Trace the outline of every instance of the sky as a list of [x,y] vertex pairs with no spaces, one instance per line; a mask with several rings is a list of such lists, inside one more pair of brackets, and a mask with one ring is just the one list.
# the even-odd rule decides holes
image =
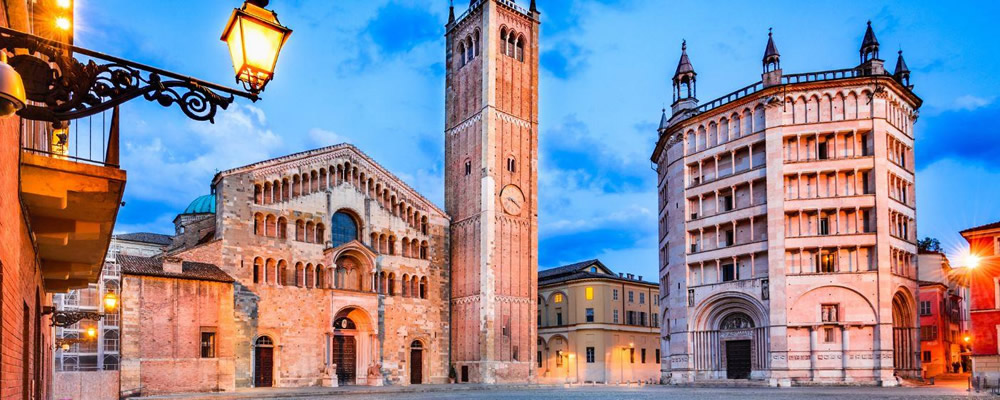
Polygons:
[[[786,74],[855,67],[866,20],[871,20],[889,69],[895,66],[896,50],[903,49],[916,92],[924,101],[916,127],[918,235],[939,238],[947,249],[957,249],[963,242],[957,231],[1000,219],[1000,141],[997,136],[1000,42],[991,39],[999,3],[840,1],[836,2],[764,1],[677,2],[658,0],[537,0],[541,15],[540,61],[539,262],[541,269],[598,257],[613,270],[654,277],[657,271],[656,182],[650,159],[661,109],[671,101],[670,78],[677,64],[682,39],[687,39],[689,56],[698,74],[698,97],[708,101],[759,80],[768,27],[772,27]],[[123,105],[121,122],[122,162],[129,178],[115,231],[173,233],[172,219],[195,197],[209,193],[211,177],[219,171],[290,153],[346,142],[354,144],[443,209],[444,31],[448,10],[447,0],[272,0],[269,7],[294,31],[281,54],[273,80],[257,103],[239,99],[212,123],[189,121],[177,107],[167,108],[139,99]],[[76,45],[229,86],[235,86],[228,50],[218,37],[237,0],[76,0]],[[468,2],[456,0],[456,14],[463,12]]]

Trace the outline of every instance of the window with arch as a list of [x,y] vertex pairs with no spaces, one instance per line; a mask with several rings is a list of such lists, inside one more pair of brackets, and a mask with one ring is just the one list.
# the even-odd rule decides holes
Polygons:
[[508,47],[508,39],[509,33],[506,27],[501,27],[500,34],[499,39],[500,37],[500,45],[501,53],[507,56],[509,52]]
[[563,295],[560,293],[558,293],[553,296],[553,302],[556,303],[562,303],[563,301]]
[[428,281],[426,277],[421,277],[420,281],[419,282],[419,296],[422,300],[427,298],[427,291]]
[[523,34],[517,38],[516,43],[516,47],[515,51],[516,51],[515,57],[518,61],[523,62],[524,60],[524,52],[525,40]]
[[467,160],[465,163],[465,175],[467,176],[471,175],[472,169],[472,165],[470,160]]
[[507,162],[506,167],[507,171],[512,173],[516,172],[516,161],[514,157],[510,155],[507,159]]
[[331,235],[332,247],[337,247],[354,240],[358,240],[358,228],[357,223],[352,216],[342,211],[338,211],[333,216],[331,222]]
[[466,53],[466,46],[464,41],[460,41],[457,51],[459,55],[459,68],[463,67],[467,64]]
[[259,283],[263,267],[263,261],[260,257],[254,258],[253,273],[252,271],[253,277],[253,283]]

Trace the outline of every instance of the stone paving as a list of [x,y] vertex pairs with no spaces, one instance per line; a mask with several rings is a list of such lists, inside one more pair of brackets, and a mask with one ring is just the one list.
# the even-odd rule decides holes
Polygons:
[[974,397],[994,397],[984,393],[969,393],[957,383],[953,385],[885,388],[871,387],[803,387],[785,388],[747,387],[679,387],[654,385],[641,387],[605,386],[489,386],[467,385],[428,385],[401,387],[366,387],[271,389],[245,389],[229,393],[154,396],[145,399],[198,399],[213,400],[258,399],[324,399],[345,398],[355,400],[374,400],[387,399],[398,400],[421,399],[474,399],[535,400],[540,398],[559,399],[664,399],[671,400],[735,398],[740,400],[829,399],[955,399]]

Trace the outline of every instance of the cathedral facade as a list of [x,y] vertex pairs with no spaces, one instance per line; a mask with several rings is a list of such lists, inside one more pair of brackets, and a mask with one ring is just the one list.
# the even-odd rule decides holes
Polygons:
[[352,145],[343,144],[288,155],[219,172],[211,183],[211,193],[194,200],[176,219],[172,244],[162,256],[123,258],[123,315],[122,396],[145,395],[177,391],[228,391],[238,388],[361,385],[401,385],[454,382],[533,382],[537,333],[537,188],[538,38],[539,14],[533,2],[527,9],[511,0],[477,0],[457,19],[452,8],[447,28],[445,160],[445,212]]
[[778,50],[770,36],[764,51],[762,81],[701,105],[696,97],[697,74],[684,46],[673,80],[674,100],[670,119],[664,111],[652,160],[658,166],[660,279],[663,350],[662,376],[670,384],[720,379],[752,379],[783,386],[805,382],[897,384],[896,376],[919,376],[920,368],[916,305],[917,294],[913,130],[921,100],[913,92],[901,50],[893,73],[886,70],[879,56],[879,45],[870,23],[859,52],[861,64],[848,69],[799,74],[782,74]]

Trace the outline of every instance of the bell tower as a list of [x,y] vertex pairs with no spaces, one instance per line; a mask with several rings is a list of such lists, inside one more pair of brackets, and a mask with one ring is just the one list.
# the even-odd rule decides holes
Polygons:
[[527,8],[513,0],[472,0],[467,12],[456,18],[452,8],[446,28],[445,205],[451,219],[451,361],[458,381],[486,383],[529,382],[534,380],[537,328],[537,243],[538,45],[540,15],[533,0]]

